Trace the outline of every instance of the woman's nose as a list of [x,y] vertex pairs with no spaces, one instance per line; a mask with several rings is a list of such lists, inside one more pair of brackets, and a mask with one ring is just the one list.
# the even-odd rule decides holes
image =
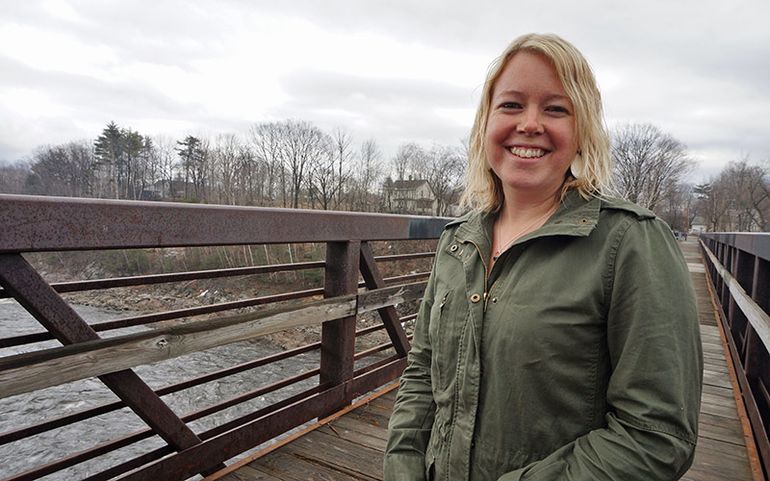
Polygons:
[[543,127],[538,110],[529,108],[525,110],[522,114],[520,121],[517,127],[518,132],[530,135],[543,133]]

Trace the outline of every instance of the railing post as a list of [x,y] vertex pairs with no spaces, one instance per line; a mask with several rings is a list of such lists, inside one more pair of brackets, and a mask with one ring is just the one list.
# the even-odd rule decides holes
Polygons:
[[[731,321],[734,339],[737,341],[736,346],[739,353],[744,354],[745,353],[748,337],[748,333],[751,329],[751,325],[747,320],[745,315],[738,306],[734,298],[729,295],[729,311],[728,316]],[[754,266],[754,256],[735,247],[733,259],[732,275],[746,292],[750,293]]]
[[[732,329],[733,323],[733,319],[730,317],[728,308],[731,296],[729,289],[729,285],[724,281],[722,284],[722,295],[721,302],[723,309],[727,310],[727,317],[728,323]],[[732,275],[734,272],[734,267],[733,263],[734,257],[734,247],[725,244],[725,258],[722,264]]]
[[[320,384],[338,385],[353,379],[354,366],[356,315],[323,323],[321,339]],[[327,243],[324,289],[324,297],[332,297],[356,293],[359,275],[360,241],[350,241],[348,242],[331,242]],[[330,415],[349,404],[352,400],[352,393],[346,389],[345,402],[341,405],[330,405],[326,411],[320,417]]]

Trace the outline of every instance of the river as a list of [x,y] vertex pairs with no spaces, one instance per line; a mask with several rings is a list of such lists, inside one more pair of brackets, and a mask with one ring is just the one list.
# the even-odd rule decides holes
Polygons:
[[[146,426],[133,412],[126,408],[16,442],[0,446],[0,480],[4,478],[141,429]],[[0,399],[0,433],[48,419],[116,400],[116,396],[97,379],[89,379]],[[318,352],[312,352],[217,381],[164,396],[163,400],[180,416],[294,374],[319,367]],[[156,389],[178,381],[275,353],[279,349],[265,341],[236,343],[136,368],[135,372],[151,387]],[[154,437],[43,478],[47,480],[67,480],[80,479],[164,444],[158,437]],[[190,423],[191,428],[198,433],[317,384],[317,377]],[[0,299],[0,338],[43,330],[39,323],[13,300]],[[91,323],[125,317],[131,314],[84,306],[73,306],[84,319]],[[1,356],[60,345],[56,340],[31,346],[0,349]],[[104,337],[135,332],[144,328],[136,327],[101,333]]]

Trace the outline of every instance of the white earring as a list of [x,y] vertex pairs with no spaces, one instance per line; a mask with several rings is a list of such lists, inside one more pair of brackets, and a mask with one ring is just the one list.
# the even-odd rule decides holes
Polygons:
[[581,156],[582,152],[578,149],[577,155],[573,161],[570,166],[570,170],[574,178],[580,178],[583,173],[584,161]]

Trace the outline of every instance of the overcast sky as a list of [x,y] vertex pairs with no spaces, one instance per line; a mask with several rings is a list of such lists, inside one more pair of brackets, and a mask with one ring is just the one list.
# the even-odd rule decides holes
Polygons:
[[748,156],[755,161],[770,159],[770,0],[708,0],[668,1],[552,0],[548,2],[492,1],[488,2],[415,0],[307,0],[151,1],[5,0],[0,3],[0,162],[28,157],[36,146],[95,138],[110,120],[146,135],[166,134],[178,138],[187,135],[213,136],[222,132],[245,133],[253,123],[291,118],[311,121],[327,131],[339,126],[349,131],[356,142],[375,138],[388,158],[402,142],[457,144],[468,133],[488,65],[514,37],[527,32],[556,32],[583,51],[599,78],[609,127],[624,122],[650,122],[683,141],[698,164],[693,181],[716,174],[727,162]]

